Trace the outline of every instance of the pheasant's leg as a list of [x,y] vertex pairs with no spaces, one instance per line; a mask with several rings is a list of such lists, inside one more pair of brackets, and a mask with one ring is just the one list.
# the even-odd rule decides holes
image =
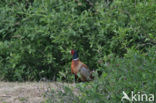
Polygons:
[[75,83],[77,81],[78,77],[79,76],[75,75]]
[[75,82],[81,82],[81,80],[76,74],[75,77]]

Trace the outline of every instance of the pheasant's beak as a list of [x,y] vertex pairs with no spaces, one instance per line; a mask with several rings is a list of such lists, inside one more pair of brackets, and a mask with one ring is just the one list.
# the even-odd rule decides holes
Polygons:
[[71,54],[71,51],[69,49],[68,53]]

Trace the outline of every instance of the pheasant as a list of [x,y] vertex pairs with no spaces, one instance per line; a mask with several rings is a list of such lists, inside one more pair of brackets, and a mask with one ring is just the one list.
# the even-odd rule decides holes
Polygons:
[[78,52],[75,50],[71,50],[71,53],[73,57],[72,56],[71,70],[72,74],[76,75],[75,76],[75,79],[79,78],[78,77],[78,72],[80,75],[80,80],[83,81],[88,81],[92,80],[92,77],[91,72],[87,66],[87,65],[80,61],[80,59],[78,57]]

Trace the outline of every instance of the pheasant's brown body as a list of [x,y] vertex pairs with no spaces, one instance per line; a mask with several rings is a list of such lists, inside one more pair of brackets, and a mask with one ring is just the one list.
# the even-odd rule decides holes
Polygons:
[[79,60],[72,60],[71,67],[71,69],[72,73],[77,74],[82,67],[86,67],[84,68],[88,69],[87,65],[86,65],[83,63],[78,59]]

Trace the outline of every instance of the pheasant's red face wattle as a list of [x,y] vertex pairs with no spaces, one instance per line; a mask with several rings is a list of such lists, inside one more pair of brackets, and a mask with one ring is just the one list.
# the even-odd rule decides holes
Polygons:
[[74,55],[74,50],[71,50],[71,54]]

